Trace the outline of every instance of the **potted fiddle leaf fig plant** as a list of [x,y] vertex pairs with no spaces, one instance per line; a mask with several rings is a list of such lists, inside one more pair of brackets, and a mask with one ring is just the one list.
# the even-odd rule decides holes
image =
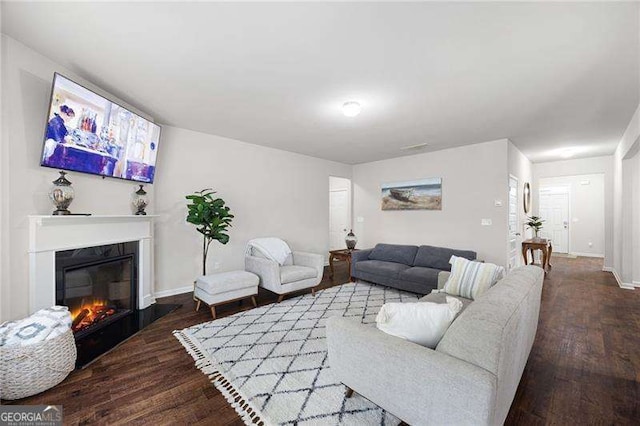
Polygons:
[[203,235],[203,254],[202,273],[206,276],[207,257],[210,245],[215,240],[223,244],[227,244],[230,238],[227,232],[234,216],[226,205],[223,199],[215,197],[216,192],[211,189],[205,189],[186,196],[188,212],[186,220],[197,227],[196,230]]
[[535,238],[538,239],[539,237],[539,232],[543,227],[543,223],[546,221],[536,216],[531,216],[527,218],[528,220],[525,224],[531,229],[534,231]]

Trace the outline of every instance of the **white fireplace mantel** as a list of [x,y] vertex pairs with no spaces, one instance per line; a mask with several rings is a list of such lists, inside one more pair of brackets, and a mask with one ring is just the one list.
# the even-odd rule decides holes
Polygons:
[[103,215],[81,216],[29,216],[29,255],[30,311],[34,312],[42,308],[53,306],[56,302],[55,289],[56,285],[55,266],[55,252],[124,242],[139,241],[138,253],[138,308],[143,309],[155,303],[154,293],[153,258],[153,223],[154,215],[127,215],[107,216]]

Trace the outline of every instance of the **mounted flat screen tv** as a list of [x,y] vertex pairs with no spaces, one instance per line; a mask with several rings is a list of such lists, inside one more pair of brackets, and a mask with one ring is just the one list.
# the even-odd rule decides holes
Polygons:
[[161,127],[55,72],[53,82],[41,161],[42,166],[153,184]]

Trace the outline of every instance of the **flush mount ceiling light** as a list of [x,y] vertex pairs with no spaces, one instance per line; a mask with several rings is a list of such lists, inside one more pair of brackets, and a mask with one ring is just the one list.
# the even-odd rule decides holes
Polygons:
[[359,115],[362,110],[361,106],[358,102],[352,101],[343,104],[342,109],[343,114],[348,117],[354,117],[358,115]]
[[419,150],[423,149],[429,146],[428,143],[421,143],[419,144],[401,147],[400,150],[404,151],[408,151]]
[[583,150],[579,149],[581,148],[577,148],[573,147],[575,148],[567,148],[561,149],[557,151],[557,155],[563,158],[567,159],[572,157]]
[[559,153],[562,158],[570,158],[574,156],[575,154],[575,150],[571,149],[567,149],[565,150],[564,150]]

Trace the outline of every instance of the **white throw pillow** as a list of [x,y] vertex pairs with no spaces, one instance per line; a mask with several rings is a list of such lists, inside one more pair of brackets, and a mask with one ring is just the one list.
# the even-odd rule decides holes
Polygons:
[[451,273],[444,287],[444,292],[448,294],[474,300],[480,296],[504,276],[504,268],[495,264],[473,261],[460,257],[452,256],[449,262],[452,266]]
[[428,302],[406,303],[385,303],[376,317],[377,328],[386,333],[434,349],[463,306],[462,302],[452,297],[446,297],[446,304]]

